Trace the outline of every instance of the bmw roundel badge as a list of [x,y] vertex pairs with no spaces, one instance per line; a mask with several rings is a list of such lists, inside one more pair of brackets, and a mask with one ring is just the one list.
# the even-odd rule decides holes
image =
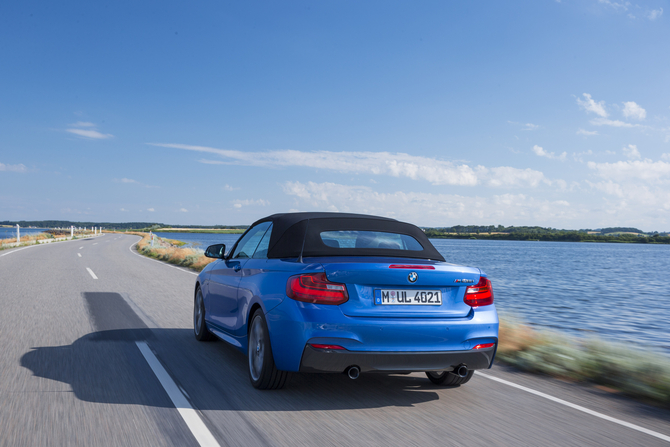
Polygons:
[[413,283],[417,281],[418,277],[418,274],[415,272],[411,272],[410,274],[409,272],[408,278],[409,282]]

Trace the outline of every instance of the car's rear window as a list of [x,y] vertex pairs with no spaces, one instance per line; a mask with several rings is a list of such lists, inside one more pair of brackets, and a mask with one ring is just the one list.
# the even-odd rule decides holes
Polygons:
[[359,230],[338,230],[336,231],[326,231],[320,232],[320,236],[323,243],[329,247],[347,249],[381,249],[411,251],[421,251],[425,248],[413,237],[408,235],[388,232]]

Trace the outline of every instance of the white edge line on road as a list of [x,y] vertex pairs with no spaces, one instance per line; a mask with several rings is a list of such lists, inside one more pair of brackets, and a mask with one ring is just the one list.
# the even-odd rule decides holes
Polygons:
[[92,277],[92,278],[97,280],[98,278],[91,269],[87,267],[86,269],[88,272]]
[[78,257],[82,257],[81,253],[77,253],[78,255]]
[[670,436],[665,435],[625,421],[611,417],[587,408],[535,390],[503,379],[480,373],[476,375],[481,377],[501,383],[521,390],[574,409],[591,415],[620,425],[655,437],[670,443]]
[[186,424],[196,439],[200,446],[207,447],[220,447],[220,445],[206,426],[198,414],[190,404],[184,395],[146,343],[142,341],[136,341],[137,346],[152,370],[165,390]]
[[[26,247],[15,249],[4,254],[0,255],[0,257],[3,257],[16,252],[35,247],[40,246],[39,244],[34,244],[36,245],[31,245]],[[43,245],[45,245],[44,243]]]
[[133,251],[133,247],[138,243],[136,242],[129,247],[129,251],[135,255],[139,256],[144,259],[156,262],[161,264],[161,265],[176,269],[185,273],[187,273],[193,275],[198,276],[198,273],[192,272],[176,266],[173,266],[164,262],[149,258]]

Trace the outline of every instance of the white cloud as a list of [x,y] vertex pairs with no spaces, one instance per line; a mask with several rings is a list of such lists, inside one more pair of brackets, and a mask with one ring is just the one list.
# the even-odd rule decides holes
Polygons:
[[670,181],[670,163],[662,161],[653,162],[652,160],[647,159],[643,160],[638,160],[620,161],[613,163],[602,163],[588,162],[586,166],[595,171],[597,175],[607,180],[632,183],[636,180],[640,180],[652,183],[665,183]]
[[152,212],[156,211],[155,210],[154,208],[148,208],[147,211]]
[[25,165],[21,164],[15,164],[15,165],[0,163],[0,171],[16,172],[23,173],[27,172],[27,169]]
[[546,151],[541,147],[537,145],[534,145],[532,149],[535,154],[539,156],[544,157],[551,159],[555,159],[563,161],[566,159],[567,155],[566,151],[557,156],[556,156],[554,152],[548,152]]
[[129,210],[124,209],[126,208],[121,208],[120,211],[122,212],[126,212]]
[[253,206],[251,205],[266,206],[270,204],[270,202],[268,201],[263,199],[253,200],[245,199],[247,200],[237,200],[231,201],[231,202],[235,208],[240,208],[244,206]]
[[626,128],[641,127],[641,125],[628,123],[618,120],[612,120],[604,118],[597,118],[590,121],[591,125],[601,126],[603,125],[615,127],[622,127]]
[[646,118],[646,110],[631,100],[630,102],[624,102],[624,108],[622,112],[626,118],[631,118],[639,120],[642,120]]
[[649,12],[646,16],[649,20],[655,20],[660,17],[663,13],[663,8],[659,8],[658,10],[653,10]]
[[624,197],[624,191],[622,187],[617,183],[616,183],[609,180],[604,182],[594,183],[587,181],[590,186],[607,194],[616,196],[622,198]]
[[578,135],[582,135],[589,136],[599,135],[598,131],[588,131],[580,128],[577,132]]
[[573,153],[573,157],[575,161],[581,162],[584,163],[583,156],[588,156],[593,155],[593,151],[591,150],[587,150],[587,151],[579,153]]
[[187,213],[188,211],[188,210],[184,208],[180,208],[179,212]]
[[208,164],[232,164],[273,168],[280,167],[300,167],[358,174],[386,175],[427,181],[435,185],[448,185],[471,186],[486,184],[490,186],[517,186],[521,185],[536,186],[539,182],[550,183],[542,172],[526,169],[519,169],[511,167],[502,167],[488,168],[480,165],[471,167],[466,164],[457,164],[444,160],[401,153],[377,152],[347,152],[282,150],[261,152],[253,152],[219,149],[208,147],[177,144],[167,144],[147,143],[154,146],[180,149],[220,155],[225,160],[199,160]]
[[632,159],[639,159],[641,158],[641,154],[638,150],[636,145],[629,144],[628,146],[623,148],[622,151],[627,158]]
[[201,159],[197,161],[204,164],[218,165],[231,164],[222,161],[216,160]]
[[577,103],[588,112],[594,113],[601,117],[605,118],[609,115],[605,109],[605,102],[603,101],[597,102],[592,99],[591,95],[587,93],[582,93],[585,98],[584,101],[577,97]]
[[661,159],[670,161],[670,153],[664,153],[662,154],[661,155]]
[[227,184],[226,184],[221,188],[225,191],[233,191],[238,190],[241,188],[236,188],[231,186]]
[[158,186],[153,186],[142,183],[133,179],[126,178],[122,178],[120,179],[114,179],[114,182],[128,184],[133,184],[144,187],[149,188],[158,188]]
[[629,2],[618,2],[610,0],[598,0],[599,3],[604,4],[610,7],[611,7],[618,12],[619,11],[627,11],[630,4]]
[[353,212],[386,216],[408,221],[421,225],[445,225],[449,223],[471,223],[484,221],[503,222],[540,222],[553,223],[558,219],[572,219],[580,216],[581,211],[564,200],[538,200],[523,194],[509,194],[495,195],[489,198],[464,196],[451,194],[438,194],[398,191],[390,193],[380,193],[367,186],[352,186],[333,183],[295,182],[288,181],[282,185],[285,193],[295,198],[301,209]]
[[80,136],[92,139],[106,139],[114,137],[110,134],[103,134],[95,130],[90,130],[70,128],[65,130],[68,132]]
[[519,125],[524,126],[520,129],[526,131],[535,130],[540,128],[540,126],[535,124],[529,123],[521,123],[513,121],[508,121],[509,124]]
[[78,122],[71,124],[70,127],[96,127],[95,123],[87,122],[78,121]]

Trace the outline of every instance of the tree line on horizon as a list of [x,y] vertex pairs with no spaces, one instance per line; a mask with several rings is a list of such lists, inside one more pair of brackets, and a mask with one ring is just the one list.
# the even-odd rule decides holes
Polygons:
[[425,234],[430,238],[475,239],[502,240],[548,241],[581,242],[616,242],[639,243],[657,243],[670,244],[670,234],[655,232],[645,233],[638,229],[629,227],[614,227],[592,230],[585,229],[579,230],[563,230],[533,226],[533,227],[522,226],[518,227],[512,226],[508,227],[502,226],[479,226],[469,225],[438,228],[424,228]]
[[603,235],[613,233],[634,233],[650,235],[658,234],[658,231],[646,233],[634,227],[613,227],[594,229],[565,230],[548,227],[530,226],[514,226],[490,225],[486,226],[468,225],[457,225],[450,227],[425,227],[426,230],[433,230],[445,233],[506,233],[517,234],[521,233],[526,234],[551,234],[565,232],[574,232],[591,233],[596,232]]

